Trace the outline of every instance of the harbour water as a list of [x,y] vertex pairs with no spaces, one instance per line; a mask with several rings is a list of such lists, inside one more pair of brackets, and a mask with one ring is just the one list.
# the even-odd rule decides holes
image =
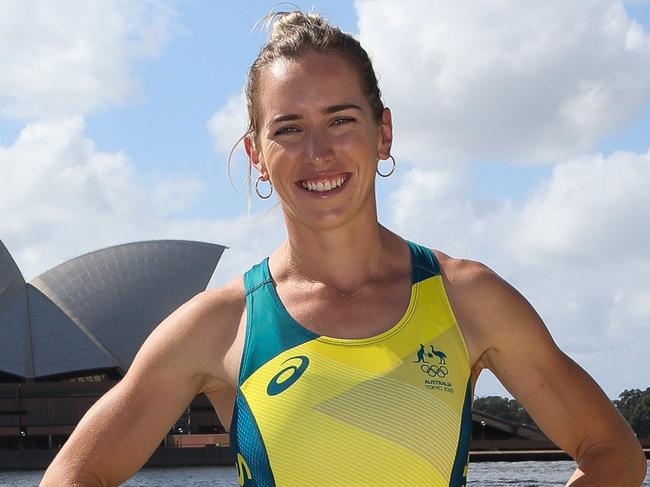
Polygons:
[[[533,487],[564,486],[575,466],[574,462],[519,462],[515,463],[495,462],[495,463],[470,464],[468,487]],[[193,467],[189,468],[143,469],[122,485],[128,487],[237,487],[236,470],[229,467]],[[36,487],[43,475],[42,471],[6,471],[0,473],[0,487]],[[646,479],[642,486],[650,487],[650,479]]]

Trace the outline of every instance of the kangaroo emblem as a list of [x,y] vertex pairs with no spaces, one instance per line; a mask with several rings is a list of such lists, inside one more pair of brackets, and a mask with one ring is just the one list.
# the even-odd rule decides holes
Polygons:
[[[433,346],[434,345],[430,345],[431,352],[427,353],[428,357],[431,358],[434,356],[438,357],[439,361],[439,366],[440,364],[445,365],[446,363],[446,354],[442,351],[436,351]],[[419,357],[419,353],[418,351],[418,355]]]
[[426,354],[424,345],[420,343],[420,347],[417,353],[417,360],[412,363],[418,363],[422,362],[424,363],[428,363],[425,359],[425,354]]

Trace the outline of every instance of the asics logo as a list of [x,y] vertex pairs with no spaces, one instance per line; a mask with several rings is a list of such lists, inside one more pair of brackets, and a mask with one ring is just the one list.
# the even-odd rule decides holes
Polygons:
[[291,361],[292,363],[278,372],[269,382],[267,386],[267,393],[270,397],[281,393],[287,389],[297,381],[305,371],[309,365],[309,361],[308,357],[301,355],[297,356],[291,357],[281,363],[284,364]]

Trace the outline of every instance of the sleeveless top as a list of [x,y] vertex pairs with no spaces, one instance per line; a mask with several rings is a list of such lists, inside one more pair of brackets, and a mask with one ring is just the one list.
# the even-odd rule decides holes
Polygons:
[[383,333],[368,338],[346,339],[319,335],[301,325],[291,317],[278,296],[268,268],[268,258],[250,269],[244,276],[247,312],[246,336],[230,433],[230,440],[241,486],[413,486],[464,486],[466,481],[470,434],[472,429],[470,367],[467,349],[447,299],[437,259],[431,250],[408,241],[412,265],[412,284],[409,306],[399,322]]

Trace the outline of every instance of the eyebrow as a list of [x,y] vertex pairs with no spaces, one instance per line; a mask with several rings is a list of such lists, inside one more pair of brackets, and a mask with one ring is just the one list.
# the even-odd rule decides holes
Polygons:
[[325,107],[322,111],[323,113],[328,114],[337,113],[335,112],[342,111],[348,109],[354,109],[361,110],[361,107],[355,104],[349,103],[345,103],[347,104],[332,105],[334,106]]
[[[349,109],[353,109],[362,110],[360,106],[352,103],[344,103],[325,107],[320,111],[324,114],[332,114],[341,111]],[[298,120],[302,118],[302,116],[298,114],[288,114],[286,115],[282,115],[275,118],[268,124],[270,125],[276,123],[288,121]]]

